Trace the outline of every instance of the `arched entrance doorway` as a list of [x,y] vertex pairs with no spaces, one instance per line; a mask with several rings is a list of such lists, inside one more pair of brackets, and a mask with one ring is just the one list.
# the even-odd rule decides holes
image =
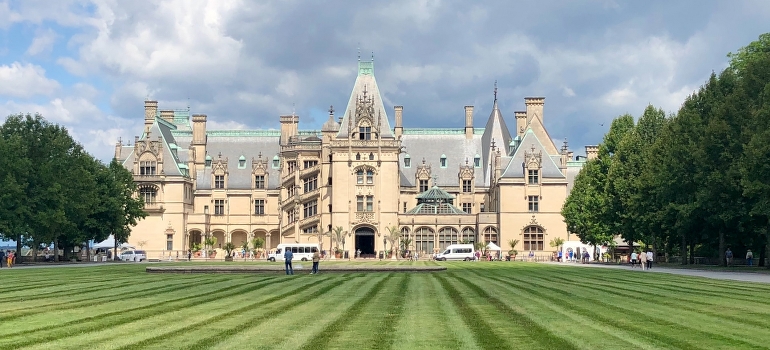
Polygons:
[[355,249],[361,251],[361,256],[368,255],[375,255],[375,233],[373,229],[369,227],[361,227],[355,230]]

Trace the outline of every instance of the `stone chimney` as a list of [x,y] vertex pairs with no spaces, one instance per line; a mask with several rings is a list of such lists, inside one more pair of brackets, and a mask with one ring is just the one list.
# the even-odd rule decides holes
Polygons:
[[403,106],[394,106],[395,116],[395,130],[394,128],[396,140],[400,138],[403,132],[402,122]]
[[474,106],[469,105],[464,107],[465,111],[465,133],[466,139],[472,139],[474,131],[473,126],[473,114]]
[[114,159],[121,160],[122,154],[122,139],[119,139],[117,143],[116,144],[114,156]]
[[[195,114],[192,116],[193,128],[193,135],[191,144],[191,148],[195,148],[195,163],[203,166],[205,159],[207,138],[206,135],[206,131],[207,115],[203,114]],[[196,170],[191,168],[190,171],[192,172]]]
[[544,122],[543,115],[544,101],[545,97],[526,97],[525,100],[526,111],[527,123],[531,122],[532,118],[536,115],[540,118],[541,122]]
[[527,125],[527,111],[518,111],[514,112],[516,123],[516,131],[515,129],[516,134],[523,137],[523,134]]
[[281,131],[281,135],[280,144],[284,145],[288,144],[291,138],[298,135],[298,126],[299,116],[293,115],[286,116],[280,116]]
[[587,145],[589,146],[585,146],[586,153],[586,157],[589,161],[590,160],[598,158],[598,146],[594,145]]
[[146,100],[145,105],[144,132],[147,133],[154,122],[157,112],[158,102],[156,101]]
[[174,115],[174,111],[172,110],[161,110],[160,113],[160,117],[168,122],[173,124]]

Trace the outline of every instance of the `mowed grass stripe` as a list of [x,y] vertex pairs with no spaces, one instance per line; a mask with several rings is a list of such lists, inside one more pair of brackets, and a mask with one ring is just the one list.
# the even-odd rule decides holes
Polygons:
[[231,349],[242,348],[246,343],[250,349],[296,349],[323,329],[327,323],[331,322],[344,312],[361,297],[356,291],[369,289],[379,280],[365,274],[358,273],[353,275],[355,278],[346,284],[334,282],[336,287],[327,294],[304,302],[301,307],[295,308],[290,312],[279,309],[276,313],[264,312],[261,308],[255,311],[255,317],[265,317],[269,318],[266,324],[253,324],[232,336],[223,339],[215,345],[217,349]]
[[[217,299],[204,302],[192,307],[181,308],[154,315],[143,319],[100,330],[95,332],[61,340],[53,345],[58,348],[67,349],[66,344],[80,344],[85,341],[92,341],[109,343],[111,349],[160,347],[165,348],[189,348],[189,343],[197,342],[208,333],[212,332],[217,323],[233,320],[244,319],[243,315],[235,314],[249,308],[258,303],[265,302],[277,296],[285,296],[289,293],[296,292],[307,284],[299,285],[293,290],[289,291],[282,285],[274,282],[266,284],[256,289],[251,289],[238,294],[224,295]],[[210,292],[217,292],[218,285],[209,285],[205,288]],[[250,275],[248,279],[258,279]],[[196,334],[192,339],[189,334]]]
[[[20,290],[12,289],[2,297],[0,297],[0,302],[11,302],[18,301],[22,298],[29,301],[48,298],[75,295],[90,291],[99,291],[113,288],[122,284],[126,283],[131,280],[128,277],[124,280],[104,280],[97,282],[80,284],[75,281],[64,282],[58,285],[53,282],[49,283],[46,287],[40,287]],[[61,288],[64,286],[70,286],[71,282],[76,282],[73,288]],[[147,282],[141,281],[134,281],[139,284]]]
[[[384,286],[387,286],[387,282],[394,278],[394,273],[389,273],[369,289],[364,292],[362,297],[349,308],[330,323],[318,334],[308,342],[299,347],[303,350],[312,349],[329,349],[332,341],[340,335],[344,328],[353,318],[361,316],[361,311],[376,295],[382,291]],[[377,276],[374,273],[370,276]],[[348,348],[351,344],[346,344]]]
[[[141,288],[134,288],[124,289],[117,293],[105,295],[97,297],[87,297],[68,300],[62,297],[59,302],[53,303],[35,303],[35,308],[30,308],[23,303],[15,303],[16,308],[6,308],[3,313],[0,313],[0,319],[7,321],[27,316],[38,314],[51,312],[53,310],[64,310],[84,307],[95,306],[107,303],[118,302],[124,302],[143,297],[150,293],[161,293],[172,292],[185,289],[190,288],[189,280],[169,285],[167,282],[157,281],[147,286],[140,284]],[[89,292],[88,295],[93,295]]]
[[[717,320],[729,320],[739,324],[744,323],[747,317],[756,318],[751,327],[770,328],[770,309],[764,304],[762,310],[756,310],[756,306],[743,306],[733,300],[730,308],[725,308],[723,304],[709,298],[703,299],[708,301],[700,301],[697,293],[678,294],[659,292],[655,287],[644,284],[608,286],[604,283],[591,283],[590,289],[622,297],[626,297],[640,300],[710,316]],[[537,274],[539,279],[554,283],[561,283],[560,279],[555,277],[549,278],[542,274]]]
[[[202,292],[196,290],[190,295],[184,295],[177,298],[167,299],[139,307],[107,312],[66,322],[54,323],[46,327],[41,327],[26,331],[21,331],[6,335],[0,334],[0,346],[11,346],[20,347],[52,341],[74,334],[94,331],[102,329],[107,325],[114,326],[131,322],[152,316],[159,313],[171,311],[181,308],[194,306],[226,296],[225,294],[237,294],[244,293],[270,281],[262,281],[258,283],[254,281],[247,281],[234,283],[212,293],[206,289]],[[19,329],[10,325],[9,329]],[[93,314],[90,310],[87,314]]]
[[[693,323],[699,319],[699,314],[681,310],[670,310],[666,307],[632,298],[601,294],[590,288],[577,285],[571,286],[567,289],[555,288],[538,280],[539,276],[528,275],[526,280],[518,276],[512,278],[518,281],[517,287],[533,293],[539,292],[542,298],[547,298],[553,302],[559,302],[577,312],[581,312],[607,324],[611,324],[639,334],[639,336],[655,339],[658,343],[683,349],[697,349],[698,339],[706,338],[737,346],[753,346],[749,343],[737,338],[727,337],[721,333],[711,333],[702,330],[702,325]],[[580,295],[577,291],[584,291]]]
[[[449,277],[454,281],[450,282],[443,281],[445,286],[450,286],[454,283],[462,285],[474,294],[474,298],[479,299],[490,307],[494,312],[490,319],[503,321],[500,323],[489,325],[490,329],[499,328],[499,332],[506,331],[519,333],[515,342],[518,347],[549,349],[577,349],[576,345],[568,340],[561,337],[550,330],[534,321],[527,315],[509,307],[497,297],[490,294],[481,287],[467,279],[452,272]],[[490,342],[490,346],[503,347],[509,347],[511,343],[504,340],[501,342]],[[487,335],[481,333],[477,333],[477,341],[483,341]],[[495,338],[500,336],[495,333]],[[482,317],[477,314],[476,318]]]
[[[596,322],[595,318],[583,312],[577,312],[564,303],[556,303],[546,298],[542,298],[539,293],[532,293],[527,290],[519,288],[517,284],[509,283],[505,279],[487,275],[476,274],[472,281],[479,284],[492,295],[501,295],[516,296],[511,298],[498,299],[508,307],[520,314],[526,314],[535,322],[549,329],[558,330],[560,337],[568,339],[582,339],[579,343],[580,347],[594,349],[603,348],[608,342],[619,348],[657,349],[657,346],[651,346],[650,342],[640,338],[636,333],[628,332],[624,329],[615,327],[611,324]],[[594,331],[592,337],[584,337],[589,328]],[[573,327],[577,324],[582,327]]]

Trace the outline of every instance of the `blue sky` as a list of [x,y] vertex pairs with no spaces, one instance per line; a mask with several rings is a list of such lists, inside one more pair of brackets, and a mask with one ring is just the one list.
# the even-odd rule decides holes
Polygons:
[[374,52],[376,77],[393,124],[392,105],[404,105],[404,127],[463,127],[464,105],[475,105],[475,125],[482,128],[491,109],[493,85],[498,80],[500,107],[509,125],[514,125],[513,112],[524,108],[523,97],[546,96],[544,121],[552,138],[566,139],[577,155],[583,152],[583,145],[599,143],[611,120],[624,112],[638,116],[649,102],[674,113],[686,96],[699,87],[711,72],[726,68],[726,54],[747,44],[770,29],[770,2],[762,1],[486,1],[403,0],[399,1],[269,1],[223,0],[177,1],[0,0],[0,115],[38,112],[48,119],[66,126],[88,151],[106,162],[111,158],[117,139],[130,140],[141,131],[144,98],[158,99],[161,109],[187,108],[209,115],[209,128],[278,128],[278,116],[296,111],[303,129],[320,128],[330,104],[340,111],[346,103],[355,77],[358,49],[366,59]]

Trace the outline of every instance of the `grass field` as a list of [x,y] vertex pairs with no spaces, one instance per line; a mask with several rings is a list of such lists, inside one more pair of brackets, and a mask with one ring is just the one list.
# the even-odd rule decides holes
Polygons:
[[491,349],[756,349],[770,347],[770,285],[735,282],[635,271],[567,267],[539,264],[494,262],[462,263],[445,263],[449,270],[437,273],[376,273],[322,274],[309,276],[306,269],[291,277],[280,274],[145,274],[146,264],[121,264],[95,267],[0,270],[0,349],[136,349],[151,348],[174,349]]

